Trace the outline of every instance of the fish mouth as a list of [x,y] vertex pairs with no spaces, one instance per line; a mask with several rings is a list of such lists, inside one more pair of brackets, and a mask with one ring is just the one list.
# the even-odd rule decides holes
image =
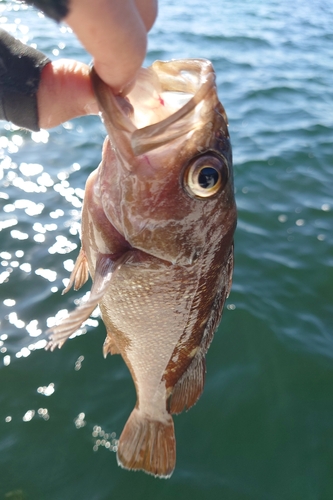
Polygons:
[[[164,145],[176,139],[201,126],[200,113],[208,93],[215,88],[215,73],[210,61],[203,59],[165,61],[156,61],[148,68],[141,69],[134,87],[126,98],[114,95],[111,90],[100,78],[92,66],[90,75],[93,87],[108,134],[112,136],[112,131],[117,130],[129,135],[129,139],[133,155],[138,156]],[[212,101],[208,106],[212,110]]]

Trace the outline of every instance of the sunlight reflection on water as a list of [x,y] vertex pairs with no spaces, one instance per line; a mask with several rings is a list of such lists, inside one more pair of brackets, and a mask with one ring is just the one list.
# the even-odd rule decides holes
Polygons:
[[[9,285],[17,279],[17,268],[30,279],[32,273],[55,285],[50,288],[49,294],[54,294],[58,292],[59,286],[58,272],[53,268],[39,265],[31,257],[31,251],[15,250],[14,240],[28,244],[28,249],[32,240],[35,244],[44,244],[50,241],[49,235],[54,234],[54,241],[41,250],[45,261],[46,251],[50,255],[64,255],[77,250],[78,244],[63,234],[64,227],[68,235],[77,236],[80,231],[80,212],[84,194],[84,190],[78,187],[72,188],[69,181],[70,174],[77,172],[81,169],[80,163],[74,162],[67,171],[58,171],[55,175],[45,171],[42,163],[24,161],[16,162],[13,155],[18,155],[21,148],[29,147],[29,135],[32,142],[39,144],[48,144],[50,133],[44,130],[32,133],[23,132],[11,124],[5,124],[4,129],[8,134],[0,136],[0,178],[6,191],[0,193],[0,199],[6,200],[0,220],[0,231],[9,231],[11,252],[3,251],[0,255],[3,270],[0,274],[0,283]],[[16,299],[9,296],[3,303],[5,307],[13,310],[5,315],[1,323],[10,325],[19,330],[24,329],[30,337],[36,337],[42,334],[43,329],[39,327],[39,319],[30,317],[28,321],[23,320],[18,312],[13,309],[16,305]],[[14,353],[16,358],[27,357],[32,350],[44,348],[47,343],[44,339],[34,344],[23,345]],[[52,192],[56,192],[67,203],[67,208],[55,208],[53,203],[49,201],[49,197]],[[62,308],[56,315],[45,318],[46,325],[50,326],[68,311]],[[96,320],[92,319],[86,322],[76,334],[82,334],[86,332],[86,326],[96,326]],[[63,265],[64,269],[68,271],[73,267],[74,259],[67,259]],[[4,365],[9,366],[11,358],[8,353],[4,359]],[[62,128],[72,130],[72,123],[66,123]],[[68,278],[62,277],[60,283],[68,283]],[[43,197],[39,200],[29,198],[37,195]],[[16,195],[21,192],[29,196],[20,197]],[[8,347],[3,346],[2,353],[6,352]],[[14,254],[19,260],[13,259]],[[66,48],[64,42],[61,47]],[[64,222],[60,223],[62,217]]]
[[[333,495],[329,466],[333,446],[328,438],[332,424],[332,266],[332,119],[331,50],[332,2],[276,1],[251,1],[208,2],[161,2],[161,19],[150,39],[149,61],[177,57],[211,57],[216,69],[219,94],[229,117],[234,154],[239,222],[236,234],[234,282],[222,323],[207,359],[208,371],[204,398],[193,411],[177,420],[179,454],[177,470],[168,487],[169,496],[186,499],[215,498],[286,498]],[[101,345],[105,332],[96,310],[78,334],[94,328],[94,334],[67,344],[60,353],[40,352],[46,346],[45,330],[88,296],[85,288],[80,299],[74,294],[62,295],[78,252],[84,183],[90,171],[98,165],[104,132],[103,126],[88,119],[66,123],[55,130],[31,134],[4,123],[0,137],[0,221],[0,309],[0,366],[2,378],[0,421],[6,428],[0,439],[2,472],[10,463],[10,469],[0,480],[12,479],[15,486],[27,485],[26,498],[45,498],[129,498],[141,490],[149,499],[163,497],[162,485],[138,474],[126,475],[101,456],[106,450],[116,451],[118,433],[134,398],[127,371],[117,358],[102,362]],[[66,27],[53,23],[19,3],[0,2],[1,23],[7,30],[56,59],[67,55],[89,61]],[[115,412],[115,401],[120,401],[119,412]],[[15,490],[10,484],[4,493]]]

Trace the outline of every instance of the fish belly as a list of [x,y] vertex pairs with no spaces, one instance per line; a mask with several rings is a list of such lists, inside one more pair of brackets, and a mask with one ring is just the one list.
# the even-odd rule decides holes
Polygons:
[[137,391],[139,409],[153,417],[163,414],[166,410],[166,383],[164,377],[167,365],[188,321],[192,299],[192,294],[195,284],[192,274],[181,268],[177,268],[163,263],[156,263],[152,256],[147,262],[131,263],[123,265],[110,285],[101,303],[102,316],[109,335],[112,339],[130,369]]
[[[131,263],[123,265],[110,285],[100,305],[103,319],[108,333],[107,339],[122,356],[131,372],[137,393],[137,404],[129,418],[119,439],[118,454],[118,461],[121,466],[130,469],[142,469],[149,473],[161,477],[170,477],[175,465],[175,442],[173,420],[167,409],[167,401],[171,389],[167,387],[166,368],[187,324],[191,308],[191,293],[185,291],[194,288],[194,278],[186,270],[162,263],[156,263],[154,258],[148,258],[148,262]],[[180,377],[185,369],[180,364],[177,368]]]

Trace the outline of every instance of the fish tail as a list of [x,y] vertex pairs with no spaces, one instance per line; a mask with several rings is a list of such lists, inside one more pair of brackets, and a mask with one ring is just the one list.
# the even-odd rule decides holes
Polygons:
[[142,470],[149,474],[162,478],[167,478],[171,476],[175,466],[176,452],[176,448],[173,419],[168,413],[164,420],[154,420],[150,418],[136,407],[132,412],[124,428],[119,440],[117,455],[118,464],[125,469],[138,470]]

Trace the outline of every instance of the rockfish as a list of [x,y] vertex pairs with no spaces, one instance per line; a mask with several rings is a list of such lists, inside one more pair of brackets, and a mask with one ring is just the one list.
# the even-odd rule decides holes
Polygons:
[[101,164],[87,179],[82,215],[82,246],[67,288],[80,288],[91,274],[93,282],[89,298],[51,331],[49,348],[61,347],[67,338],[77,330],[98,304],[108,333],[103,347],[104,355],[120,353],[129,369],[136,388],[137,402],[120,436],[117,453],[118,463],[126,469],[141,469],[158,477],[170,477],[175,467],[175,438],[172,414],[178,414],[194,405],[203,391],[205,375],[205,355],[221,318],[224,303],[230,291],[233,268],[233,237],[236,224],[236,207],[234,197],[231,148],[225,111],[217,96],[214,71],[210,61],[198,59],[154,63],[147,69],[142,69],[133,89],[126,98],[114,96],[92,68],[91,78],[108,135],[104,142]]

